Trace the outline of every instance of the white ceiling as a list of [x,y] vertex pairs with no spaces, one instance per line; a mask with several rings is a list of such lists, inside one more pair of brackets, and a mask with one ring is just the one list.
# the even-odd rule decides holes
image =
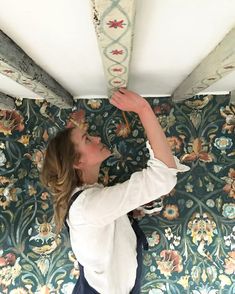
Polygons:
[[[223,38],[235,25],[235,0],[136,0],[136,13],[133,48],[130,71],[128,88],[147,96],[157,96],[170,95],[174,90]],[[87,98],[92,97],[107,97],[103,67],[92,19],[92,15],[90,7],[90,0],[42,0],[38,1],[26,0],[0,0],[0,29],[12,39],[40,66],[54,78],[75,97]],[[4,76],[0,74],[0,91],[15,96],[33,98],[38,96]],[[208,88],[203,92],[229,91],[235,89],[235,71]]]

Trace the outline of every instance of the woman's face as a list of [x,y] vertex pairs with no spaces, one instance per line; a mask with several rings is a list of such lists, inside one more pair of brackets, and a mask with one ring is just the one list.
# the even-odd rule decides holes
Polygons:
[[79,162],[81,162],[86,165],[86,167],[98,165],[100,164],[111,155],[111,153],[109,149],[105,145],[101,143],[101,141],[100,137],[90,136],[89,134],[78,128],[74,128],[71,133],[71,139],[75,146],[75,150],[79,153],[81,157],[80,156]]

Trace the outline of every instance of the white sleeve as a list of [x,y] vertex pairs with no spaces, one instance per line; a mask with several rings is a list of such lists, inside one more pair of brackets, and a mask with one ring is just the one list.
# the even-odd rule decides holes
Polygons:
[[113,221],[121,216],[138,207],[169,193],[173,189],[177,182],[177,173],[187,171],[191,168],[180,163],[178,159],[174,156],[177,168],[170,168],[160,160],[154,158],[153,152],[147,140],[146,146],[149,150],[150,158],[147,163],[147,167],[141,171],[136,172],[131,175],[130,179],[122,183],[109,187],[99,187],[97,186],[87,189],[82,193],[83,195],[81,203],[81,211],[85,222],[96,225],[105,225]]

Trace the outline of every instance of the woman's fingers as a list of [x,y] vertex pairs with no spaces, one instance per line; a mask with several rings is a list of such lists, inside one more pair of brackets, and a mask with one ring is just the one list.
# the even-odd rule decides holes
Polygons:
[[110,103],[116,106],[117,106],[118,102],[117,98],[113,96],[112,95],[112,99],[111,97]]

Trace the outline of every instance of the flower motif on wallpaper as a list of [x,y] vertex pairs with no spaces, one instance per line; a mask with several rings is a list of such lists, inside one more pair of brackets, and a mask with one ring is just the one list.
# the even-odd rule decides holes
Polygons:
[[45,154],[45,150],[34,149],[32,154],[27,153],[23,155],[28,158],[29,158],[30,161],[32,161],[32,163],[36,166],[38,171],[40,171],[42,169],[44,154]]
[[223,216],[229,219],[235,219],[235,203],[227,203],[223,205],[223,210],[222,212]]
[[[48,271],[50,263],[50,262],[46,254],[44,256],[44,252],[41,251],[42,253],[39,258],[40,259],[35,260],[35,262],[43,275],[45,276]],[[43,247],[46,245],[42,246]],[[37,251],[36,253],[38,253]]]
[[124,138],[128,137],[131,131],[130,127],[128,125],[121,122],[122,123],[117,124],[116,128],[116,132],[115,130],[117,136],[119,137],[123,137]]
[[181,161],[194,161],[199,160],[203,162],[212,162],[214,159],[214,155],[209,152],[209,143],[206,142],[204,138],[194,138],[192,142],[188,143],[187,150],[189,151],[181,157]]
[[31,158],[31,162],[32,161],[35,166],[36,164],[37,169],[40,171],[42,169],[44,154],[45,154],[45,150],[41,150],[35,149],[34,148],[33,153]]
[[163,104],[159,104],[157,105],[153,108],[154,112],[157,116],[160,115],[168,115],[170,114],[172,109],[173,109],[173,106],[171,104],[167,103],[161,103]]
[[22,189],[17,187],[14,187],[14,185],[17,180],[13,178],[8,179],[5,177],[1,177],[1,184],[4,183],[3,185],[7,184],[7,186],[0,187],[0,207],[1,207],[5,210],[11,203],[12,202],[17,202],[18,200],[18,195],[20,195],[22,191]]
[[20,132],[24,130],[24,120],[21,114],[20,114],[16,111],[14,111],[0,110],[0,132],[2,132],[5,136],[13,134],[12,133],[12,131],[20,131]]
[[114,29],[120,28],[124,28],[124,25],[126,25],[124,22],[124,20],[119,20],[118,22],[115,18],[115,20],[111,20],[106,24],[110,27],[108,28],[116,28]]
[[218,276],[218,272],[216,267],[213,265],[209,266],[204,266],[198,265],[194,266],[193,265],[191,272],[191,277],[193,281],[197,284],[199,284],[200,280],[202,280],[204,284],[207,280],[209,284],[213,283],[216,280]]
[[[44,221],[41,223],[40,224],[38,220],[36,217],[34,228],[39,233],[36,235],[31,237],[29,240],[30,241],[34,240],[39,243],[43,244],[55,239],[56,235],[52,232],[53,226],[52,222],[48,223],[44,218]],[[51,248],[52,247],[48,245],[48,248],[46,249],[50,250]],[[31,233],[31,230],[28,232]]]
[[167,137],[167,140],[170,147],[173,152],[176,153],[180,152],[182,147],[183,141],[181,138],[174,136],[170,137]]
[[226,122],[223,126],[222,128],[223,132],[228,132],[230,134],[234,132],[235,126],[235,105],[231,104],[229,106],[223,107],[220,108],[220,112],[221,116],[225,118]]
[[220,152],[226,154],[226,150],[230,149],[233,145],[232,139],[231,138],[227,138],[223,136],[222,137],[216,138],[214,144],[214,146],[218,149],[222,151]]
[[85,115],[85,111],[82,109],[79,110],[71,113],[68,119],[66,124],[66,128],[77,127],[78,127],[82,130],[86,132],[87,131],[89,126],[87,122],[86,123]]
[[176,282],[179,284],[185,289],[188,289],[189,285],[189,280],[190,276],[188,275],[183,275],[185,276],[181,276],[179,280]]
[[169,220],[171,221],[178,218],[179,216],[179,210],[177,205],[171,204],[167,204],[164,208],[163,213],[163,217],[164,217]]
[[182,262],[182,258],[179,252],[174,250],[163,250],[160,252],[160,256],[161,260],[156,260],[157,265],[160,272],[162,274],[166,277],[167,277],[171,276],[173,272],[181,272],[183,269]]
[[155,106],[154,109],[153,108],[155,114],[156,114],[159,121],[164,131],[167,131],[175,124],[176,120],[176,119],[173,113],[174,111],[174,109],[172,105],[167,103],[163,103],[163,104]]
[[153,247],[159,244],[160,240],[160,235],[155,231],[150,234],[152,235],[147,237],[148,243],[150,247]]
[[87,103],[87,106],[88,104],[91,108],[92,109],[98,109],[100,108],[102,104],[102,100],[98,99],[89,99]]
[[231,250],[235,250],[235,226],[233,226],[232,231],[230,234],[224,236],[225,245],[228,247],[230,247]]
[[225,273],[229,275],[234,275],[235,273],[235,251],[230,251],[232,252],[228,252],[228,256],[225,258],[225,262],[224,266],[225,270]]
[[8,293],[7,290],[10,285],[14,283],[15,283],[15,279],[21,274],[21,265],[19,264],[20,258],[18,257],[17,259],[14,253],[9,253],[4,256],[1,256],[0,259],[0,285],[5,293]]
[[28,146],[29,144],[29,142],[31,135],[23,135],[19,138],[21,139],[16,140],[25,146]]
[[228,195],[228,196],[235,199],[235,170],[234,168],[230,168],[228,174],[228,176],[226,177],[222,177],[223,180],[225,180],[226,184],[223,188],[223,191],[229,194]]
[[165,235],[168,241],[169,239],[170,243],[170,249],[174,250],[175,248],[176,247],[180,245],[181,237],[174,234],[173,233],[170,227],[169,226],[166,230],[165,228]]
[[209,213],[205,212],[201,214],[197,212],[192,215],[192,216],[188,224],[188,232],[186,233],[190,233],[192,238],[192,242],[198,246],[197,250],[200,255],[207,258],[211,260],[211,257],[209,253],[205,249],[205,245],[209,245],[211,244],[213,240],[214,234],[217,234],[216,224],[213,219],[211,215]]

